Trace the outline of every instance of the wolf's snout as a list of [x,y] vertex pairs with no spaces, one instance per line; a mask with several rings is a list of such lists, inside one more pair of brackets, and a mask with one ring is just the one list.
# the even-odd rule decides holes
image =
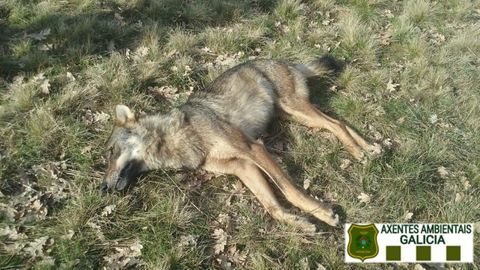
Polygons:
[[109,189],[107,182],[102,182],[102,184],[100,186],[100,193],[103,194],[107,193]]

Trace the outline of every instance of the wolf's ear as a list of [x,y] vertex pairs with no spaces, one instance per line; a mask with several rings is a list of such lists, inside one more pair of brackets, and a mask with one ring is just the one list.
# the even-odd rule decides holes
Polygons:
[[133,122],[135,120],[135,116],[133,112],[127,106],[123,105],[117,105],[115,109],[116,117],[117,124],[121,126],[124,125],[129,122]]

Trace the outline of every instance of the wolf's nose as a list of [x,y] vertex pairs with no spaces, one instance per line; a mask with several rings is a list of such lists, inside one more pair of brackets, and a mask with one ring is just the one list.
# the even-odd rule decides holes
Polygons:
[[109,189],[108,184],[105,182],[103,182],[100,186],[100,193],[103,194],[107,193]]

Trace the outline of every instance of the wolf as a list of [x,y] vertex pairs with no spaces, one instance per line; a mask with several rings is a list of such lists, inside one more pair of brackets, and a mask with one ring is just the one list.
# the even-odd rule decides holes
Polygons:
[[305,217],[292,214],[280,204],[269,182],[281,192],[289,202],[306,213],[331,226],[339,226],[339,217],[328,204],[320,202],[303,193],[273,159],[259,139],[264,134],[270,122],[278,116],[291,118],[306,126],[317,129],[326,129],[334,134],[357,160],[362,161],[368,156],[378,154],[380,150],[378,144],[370,144],[355,131],[344,123],[325,114],[310,102],[307,80],[313,78],[338,72],[340,65],[333,57],[326,55],[306,64],[297,64],[276,60],[255,60],[244,63],[227,70],[202,91],[194,92],[185,104],[166,113],[137,117],[131,109],[124,105],[116,105],[115,112],[116,123],[107,145],[107,154],[108,168],[100,188],[103,193],[112,190],[124,190],[142,173],[157,169],[202,169],[215,173],[235,175],[256,197],[261,204],[274,219],[291,224],[305,231],[315,231],[316,227]]

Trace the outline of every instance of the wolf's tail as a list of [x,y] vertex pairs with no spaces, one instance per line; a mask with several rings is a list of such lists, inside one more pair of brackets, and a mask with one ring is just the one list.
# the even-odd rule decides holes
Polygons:
[[339,73],[343,68],[343,64],[330,55],[325,55],[311,62],[304,64],[297,64],[296,67],[302,74],[308,78],[315,77],[320,77]]

